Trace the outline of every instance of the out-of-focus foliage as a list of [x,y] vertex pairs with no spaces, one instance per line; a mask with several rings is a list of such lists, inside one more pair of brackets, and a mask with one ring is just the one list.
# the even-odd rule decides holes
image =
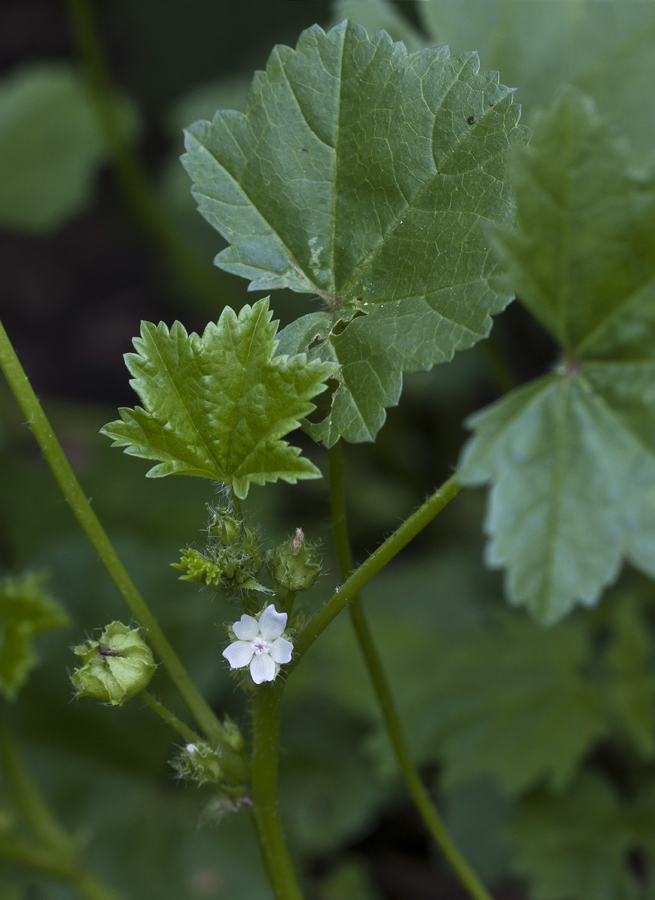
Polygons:
[[38,634],[54,629],[60,629],[69,624],[69,618],[60,604],[47,592],[45,584],[47,577],[44,573],[31,573],[18,576],[0,579],[0,694],[10,700],[14,699],[31,671],[38,662],[38,658],[33,648],[34,640]]
[[[86,83],[76,67],[63,63],[37,63],[7,75],[0,82],[0,226],[35,234],[48,234],[82,211],[91,201],[94,177],[99,166],[107,161],[109,154]],[[126,129],[134,129],[133,115],[123,106],[122,111]]]
[[520,230],[494,233],[510,285],[561,346],[564,357],[556,372],[514,391],[469,421],[476,434],[464,450],[461,476],[466,484],[493,483],[487,522],[489,564],[506,567],[509,602],[525,606],[546,625],[564,616],[576,602],[594,606],[606,586],[614,581],[624,556],[648,574],[655,575],[655,410],[652,387],[655,375],[655,177],[651,170],[641,171],[624,147],[608,136],[590,100],[572,90],[560,93],[538,118],[531,146],[515,156],[512,179],[516,190]]

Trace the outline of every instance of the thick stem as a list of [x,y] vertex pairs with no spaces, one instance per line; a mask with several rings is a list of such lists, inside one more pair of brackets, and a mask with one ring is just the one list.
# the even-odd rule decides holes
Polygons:
[[74,38],[88,78],[99,122],[109,148],[120,186],[127,202],[136,218],[159,246],[166,258],[198,298],[215,308],[222,307],[229,298],[227,284],[218,271],[208,264],[170,218],[152,187],[142,164],[132,146],[124,125],[107,64],[90,0],[66,0]]
[[[475,900],[491,900],[491,896],[458,850],[434,806],[414,764],[404,735],[401,721],[381,659],[374,642],[359,596],[355,596],[350,603],[351,620],[383,715],[384,720],[402,776],[417,808],[432,836],[460,880]],[[330,483],[334,536],[342,577],[346,579],[354,567],[347,525],[347,508],[343,477],[343,455],[340,441],[330,449]]]
[[279,814],[277,790],[277,771],[281,704],[284,682],[280,679],[274,683],[265,683],[258,686],[252,703],[253,723],[252,775],[252,797],[254,804],[253,813],[263,857],[277,900],[302,900],[302,894],[296,878],[285,840]]
[[294,641],[294,659],[285,669],[288,674],[294,669],[304,654],[322,632],[353,599],[370,580],[385,566],[460,492],[461,488],[454,474],[387,539],[346,580],[330,599],[307,624]]
[[18,403],[65,498],[83,530],[137,622],[146,629],[149,641],[197,722],[210,741],[218,743],[222,736],[221,724],[193,682],[123,565],[76,478],[15,353],[7,334],[0,321],[0,366]]

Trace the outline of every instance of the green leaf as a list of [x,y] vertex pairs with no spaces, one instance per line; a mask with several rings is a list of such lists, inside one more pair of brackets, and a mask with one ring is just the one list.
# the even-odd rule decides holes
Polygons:
[[621,804],[610,786],[598,776],[586,773],[567,795],[553,795],[541,792],[527,799],[507,827],[508,837],[518,850],[514,868],[518,874],[528,877],[531,883],[533,900],[622,900],[651,896],[654,883],[651,874],[646,885],[630,871],[629,851],[653,849],[652,789],[635,805]]
[[62,607],[44,588],[46,578],[44,574],[29,573],[0,580],[0,692],[7,700],[13,700],[27,679],[29,672],[38,664],[38,658],[33,650],[34,638],[40,633],[69,625],[69,619]]
[[525,606],[544,623],[554,623],[577,603],[592,606],[617,576],[624,556],[645,573],[655,576],[655,332],[655,186],[652,175],[638,171],[624,148],[609,137],[589,100],[570,89],[559,94],[538,121],[531,147],[518,154],[514,170],[521,231],[496,233],[497,244],[516,293],[565,350],[565,359],[554,373],[512,393],[468,421],[476,436],[463,449],[461,477],[465,484],[493,483],[486,528],[490,538],[487,557],[490,566],[506,567],[509,602]]
[[522,104],[529,126],[533,124],[532,115],[539,105],[548,101],[562,83],[571,82],[592,96],[620,133],[627,134],[643,152],[650,152],[655,140],[655,97],[652,86],[655,75],[655,6],[648,2],[612,2],[600,4],[595,0],[531,0],[525,3],[514,0],[425,0],[417,5],[424,27],[436,44],[448,44],[454,53],[477,48],[483,68],[499,70],[504,83],[518,85],[516,100]]
[[[478,776],[492,776],[506,793],[515,794],[544,781],[559,790],[569,783],[582,759],[609,729],[597,686],[582,674],[589,655],[589,638],[582,625],[570,623],[545,632],[527,619],[505,615],[489,631],[470,631],[462,636],[439,639],[438,633],[429,630],[422,640],[415,632],[413,641],[403,640],[396,626],[395,653],[404,652],[394,665],[394,684],[399,676],[407,698],[403,711],[414,755],[423,760],[441,758],[444,764],[442,783],[447,788],[473,781]],[[416,687],[417,661],[422,661],[421,685]],[[392,652],[394,639],[390,633],[382,643]],[[382,737],[375,744],[380,753]]]
[[14,72],[0,81],[0,226],[36,234],[51,232],[84,209],[91,200],[95,170],[109,155],[86,84],[73,66],[41,63]]
[[108,424],[101,431],[129,454],[161,462],[147,473],[151,478],[175,473],[208,477],[231,486],[238,497],[246,498],[251,483],[262,484],[280,479],[293,483],[300,479],[320,477],[319,469],[281,438],[299,425],[300,419],[315,408],[310,400],[325,389],[324,380],[334,371],[334,365],[308,360],[304,354],[274,357],[277,322],[272,322],[267,298],[242,309],[238,316],[227,306],[216,324],[210,323],[201,337],[193,332],[190,336],[178,321],[170,330],[163,324],[143,323],[141,337],[133,340],[137,353],[126,355],[126,365],[134,377],[131,383],[144,406],[120,410],[122,420]]
[[612,676],[608,699],[623,732],[628,734],[637,750],[645,759],[650,760],[655,756],[655,676],[652,670],[651,636],[649,628],[635,598],[628,595],[622,602],[613,604],[611,619],[613,627],[613,637],[606,653],[606,660]]
[[510,223],[514,211],[504,175],[505,150],[524,136],[510,90],[498,84],[497,73],[481,73],[475,53],[451,57],[446,48],[410,54],[383,32],[371,39],[362,28],[347,21],[326,33],[316,26],[301,34],[296,50],[278,46],[251,86],[245,113],[219,112],[211,122],[198,122],[188,130],[186,164],[202,214],[232,244],[215,259],[225,270],[251,279],[250,289],[287,288],[319,296],[327,310],[293,325],[291,336],[280,335],[285,346],[340,365],[332,410],[310,433],[331,446],[341,435],[351,441],[372,440],[385,420],[385,409],[399,402],[403,372],[426,370],[488,335],[492,314],[501,310],[511,297],[498,280],[484,231],[489,222]]

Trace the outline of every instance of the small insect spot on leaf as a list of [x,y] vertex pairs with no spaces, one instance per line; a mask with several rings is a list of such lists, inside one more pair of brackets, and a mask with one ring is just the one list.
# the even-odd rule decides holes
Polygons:
[[467,118],[467,122],[470,126],[471,125],[475,124],[477,120],[476,119],[474,116],[470,116]]
[[490,102],[489,105],[490,108],[493,108],[495,104],[493,103],[495,102]]

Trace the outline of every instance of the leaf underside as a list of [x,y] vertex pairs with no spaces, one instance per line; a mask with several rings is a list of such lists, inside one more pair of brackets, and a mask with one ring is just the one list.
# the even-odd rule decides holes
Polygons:
[[272,322],[267,297],[235,314],[228,306],[216,324],[210,322],[202,336],[188,333],[178,321],[169,329],[163,324],[143,323],[141,337],[133,340],[137,354],[126,354],[126,363],[134,379],[130,382],[144,406],[120,410],[121,420],[106,425],[101,431],[131,455],[160,461],[147,475],[157,477],[174,473],[203,476],[229,485],[240,499],[246,497],[251,483],[262,484],[280,479],[293,483],[300,479],[320,477],[319,469],[281,438],[299,426],[301,420],[315,408],[310,400],[325,389],[324,381],[334,371],[334,365],[308,360],[304,354],[275,356],[277,322]]
[[489,223],[510,223],[514,208],[503,170],[506,148],[525,137],[511,91],[498,83],[498,73],[480,73],[476,53],[450,56],[447,47],[408,53],[403,44],[394,44],[385,32],[370,38],[362,28],[347,21],[326,33],[317,26],[301,34],[296,50],[278,46],[252,84],[245,113],[219,111],[212,122],[198,122],[187,131],[185,162],[202,215],[231,243],[215,260],[220,267],[251,280],[250,290],[286,287],[318,296],[326,308],[280,333],[287,353],[309,350],[310,358],[338,363],[337,386],[326,420],[310,427],[314,438],[332,446],[341,435],[351,442],[373,440],[385,418],[384,409],[399,402],[403,372],[425,370],[488,335],[492,315],[505,307],[511,295],[499,282],[484,230]]
[[489,564],[506,567],[510,602],[527,606],[544,624],[556,621],[578,603],[591,607],[617,576],[624,557],[646,573],[655,576],[655,222],[655,182],[652,173],[637,168],[624,147],[610,138],[589,100],[572,89],[560,94],[538,120],[531,148],[520,153],[513,169],[521,231],[499,231],[494,238],[508,271],[508,280],[523,302],[561,344],[565,357],[556,372],[513,392],[469,421],[475,435],[464,448],[461,479],[468,484],[492,483],[487,523]]

